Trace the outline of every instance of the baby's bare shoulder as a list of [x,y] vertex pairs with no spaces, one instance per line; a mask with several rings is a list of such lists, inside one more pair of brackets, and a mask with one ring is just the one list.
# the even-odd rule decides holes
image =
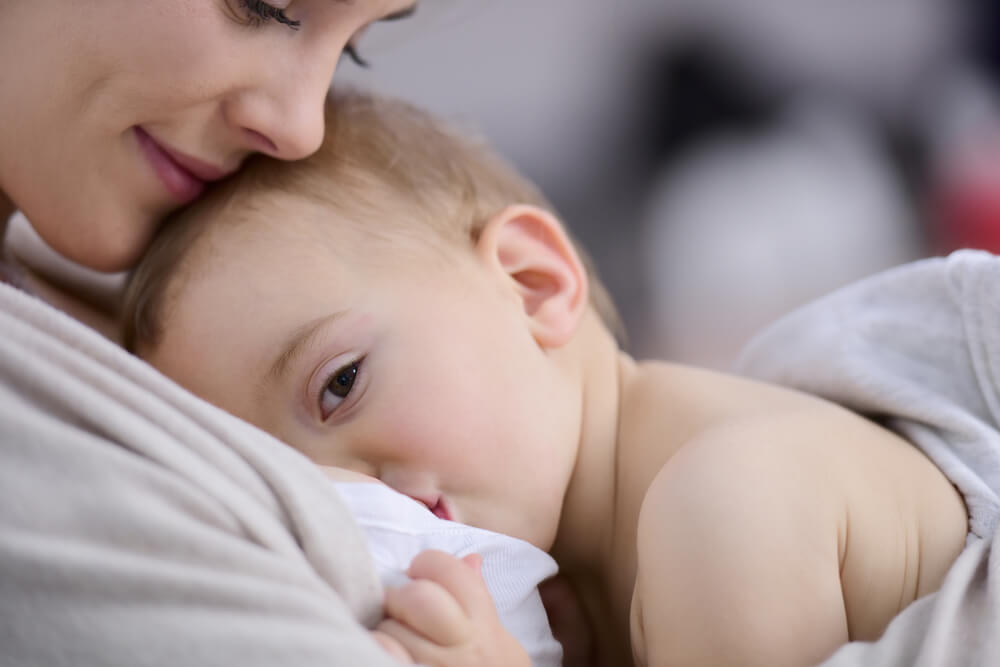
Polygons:
[[[964,515],[949,484],[916,450],[889,432],[847,411],[818,402],[788,410],[737,419],[697,434],[664,465],[645,494],[638,526],[638,571],[633,599],[633,640],[645,664],[813,664],[848,639],[880,632],[897,611],[905,588],[920,589],[915,565],[921,557],[918,537],[932,525],[948,527],[948,545],[937,560],[949,564],[964,533]],[[928,510],[927,492],[943,506],[959,512]]]
[[827,486],[817,484],[818,471],[811,463],[801,467],[803,457],[785,443],[794,429],[765,420],[740,421],[698,435],[667,462],[649,487],[640,512],[637,539],[638,566],[633,602],[633,643],[643,664],[748,664],[775,665],[814,664],[847,638],[837,563],[836,506]]

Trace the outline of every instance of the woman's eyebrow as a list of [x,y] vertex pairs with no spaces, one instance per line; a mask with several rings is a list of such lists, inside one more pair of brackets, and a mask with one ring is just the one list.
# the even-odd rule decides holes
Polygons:
[[281,347],[281,351],[274,360],[265,376],[265,384],[272,384],[279,381],[302,353],[309,348],[326,328],[344,315],[346,311],[337,311],[328,315],[320,317],[300,327],[292,333]]

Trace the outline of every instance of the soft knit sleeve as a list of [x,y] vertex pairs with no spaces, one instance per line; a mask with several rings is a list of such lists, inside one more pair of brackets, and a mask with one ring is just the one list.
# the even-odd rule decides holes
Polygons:
[[42,666],[315,666],[392,664],[363,629],[379,618],[381,590],[362,535],[330,483],[310,462],[276,440],[194,397],[97,334],[32,297],[0,283],[0,666]]

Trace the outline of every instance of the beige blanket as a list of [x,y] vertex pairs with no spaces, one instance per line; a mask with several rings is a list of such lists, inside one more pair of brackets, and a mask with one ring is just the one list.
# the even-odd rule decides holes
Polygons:
[[43,666],[315,666],[391,664],[362,628],[378,618],[381,593],[362,535],[332,486],[308,460],[265,434],[199,400],[97,334],[32,297],[0,283],[0,665]]

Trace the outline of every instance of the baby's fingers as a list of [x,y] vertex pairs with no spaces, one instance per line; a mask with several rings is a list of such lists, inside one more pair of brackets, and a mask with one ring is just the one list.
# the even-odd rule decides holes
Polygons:
[[495,605],[479,569],[482,558],[477,555],[472,555],[459,559],[445,552],[434,550],[426,550],[417,555],[411,563],[408,574],[412,579],[427,580],[437,583],[455,599],[468,617],[477,620],[486,615],[496,615]]
[[402,664],[414,664],[414,659],[402,644],[394,637],[380,630],[377,629],[371,632],[372,637],[388,654],[392,656]]
[[410,658],[410,662],[431,665],[445,664],[444,657],[448,649],[438,645],[395,619],[387,618],[378,625],[375,632],[383,636],[382,643],[387,639],[398,646],[400,651],[404,652]]
[[439,646],[453,646],[465,641],[471,634],[473,629],[469,617],[452,595],[440,585],[430,580],[418,579],[398,588],[386,589],[385,608],[387,616],[399,622]]

